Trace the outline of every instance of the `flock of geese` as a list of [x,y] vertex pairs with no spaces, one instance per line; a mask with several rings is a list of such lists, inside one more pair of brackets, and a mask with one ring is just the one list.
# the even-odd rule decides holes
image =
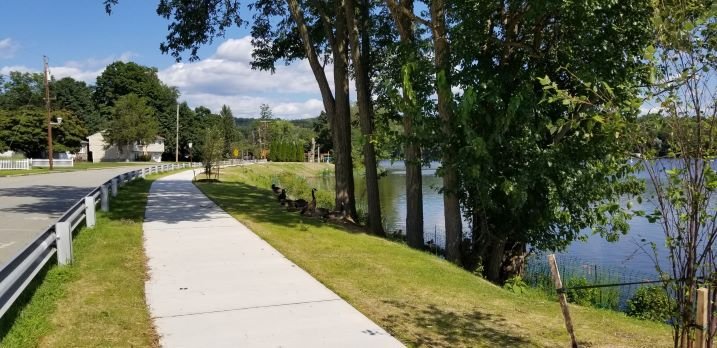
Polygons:
[[286,190],[279,187],[272,183],[271,188],[273,193],[277,196],[281,206],[285,207],[290,211],[299,211],[299,214],[314,217],[318,217],[324,220],[342,220],[346,217],[346,213],[343,204],[341,204],[341,211],[331,211],[325,208],[317,207],[315,192],[318,190],[314,188],[311,189],[312,200],[308,201],[301,199],[294,200],[288,199]]

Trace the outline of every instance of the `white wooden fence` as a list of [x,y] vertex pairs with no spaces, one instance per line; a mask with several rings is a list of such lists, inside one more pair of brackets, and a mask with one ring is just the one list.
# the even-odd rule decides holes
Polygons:
[[31,169],[32,165],[32,160],[28,159],[16,160],[0,160],[0,170],[27,170]]
[[[11,160],[0,160],[0,170],[28,170],[34,167],[49,167],[49,159],[25,159],[15,160],[9,159]],[[53,167],[74,167],[74,159],[53,159]]]
[[[74,160],[72,159],[53,159],[53,167],[73,167],[74,165]],[[47,159],[31,159],[33,168],[34,167],[49,167],[49,160]]]

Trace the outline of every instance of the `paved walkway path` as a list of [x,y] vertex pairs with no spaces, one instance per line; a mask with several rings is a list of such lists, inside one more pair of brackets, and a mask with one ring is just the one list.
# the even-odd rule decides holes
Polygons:
[[144,226],[145,246],[149,261],[150,276],[146,286],[147,301],[163,347],[403,347],[400,343],[386,332],[281,254],[212,202],[191,183],[192,172],[188,171],[163,178],[153,184],[150,192]]

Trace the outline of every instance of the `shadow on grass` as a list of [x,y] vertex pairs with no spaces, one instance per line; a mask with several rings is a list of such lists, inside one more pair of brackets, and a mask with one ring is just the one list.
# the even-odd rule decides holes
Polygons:
[[[409,343],[416,346],[441,347],[470,346],[474,345],[478,342],[489,342],[496,347],[511,347],[533,345],[533,343],[525,338],[511,334],[508,328],[502,332],[495,327],[502,327],[508,324],[504,317],[475,310],[463,313],[458,313],[441,309],[432,304],[420,309],[408,303],[393,301],[383,301],[385,305],[395,307],[401,315],[389,315],[386,319],[391,326],[399,326],[406,323],[410,323],[417,327],[427,328],[426,331],[415,332]],[[485,325],[490,322],[491,326]]]
[[253,220],[262,223],[269,223],[297,228],[302,225],[320,226],[324,223],[317,218],[302,215],[297,211],[289,211],[284,207],[281,206],[276,196],[271,190],[259,188],[238,182],[202,183],[201,182],[196,184],[225,210],[231,214],[240,214],[250,212]]

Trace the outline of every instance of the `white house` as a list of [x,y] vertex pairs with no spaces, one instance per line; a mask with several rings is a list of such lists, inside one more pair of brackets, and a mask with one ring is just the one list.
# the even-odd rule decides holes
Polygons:
[[146,156],[154,162],[161,162],[161,156],[165,149],[164,138],[158,136],[154,142],[149,144],[136,144],[124,146],[121,152],[118,146],[107,144],[101,132],[98,132],[88,137],[89,143],[89,157],[93,162],[114,161],[134,161]]

